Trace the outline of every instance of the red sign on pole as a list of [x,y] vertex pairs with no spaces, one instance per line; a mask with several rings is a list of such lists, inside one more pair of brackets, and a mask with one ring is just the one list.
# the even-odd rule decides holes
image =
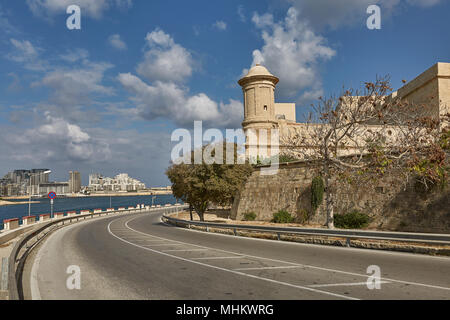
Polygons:
[[53,200],[54,199],[56,198],[56,193],[54,192],[49,192],[48,194],[48,198]]

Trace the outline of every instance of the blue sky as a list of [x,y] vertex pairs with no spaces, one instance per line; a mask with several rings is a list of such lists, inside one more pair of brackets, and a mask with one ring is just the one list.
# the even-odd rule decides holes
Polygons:
[[[52,178],[61,181],[68,180],[68,170],[80,170],[85,184],[89,173],[98,172],[111,176],[124,171],[152,186],[168,185],[168,181],[164,174],[170,159],[172,131],[177,128],[191,128],[194,120],[202,120],[205,128],[238,128],[243,118],[242,93],[236,82],[252,64],[261,63],[280,78],[276,98],[278,102],[296,102],[298,119],[308,109],[308,105],[320,96],[338,94],[343,86],[358,87],[365,81],[374,80],[377,75],[391,75],[393,89],[398,89],[402,84],[401,80],[411,80],[436,62],[450,62],[450,43],[446,37],[450,27],[450,0],[369,0],[163,1],[123,0],[37,0],[17,1],[1,0],[0,9],[0,175],[17,168],[47,167],[53,170]],[[66,26],[66,9],[71,3],[81,6],[81,30],[68,30]],[[370,30],[366,27],[367,7],[374,3],[381,7],[381,30]]]

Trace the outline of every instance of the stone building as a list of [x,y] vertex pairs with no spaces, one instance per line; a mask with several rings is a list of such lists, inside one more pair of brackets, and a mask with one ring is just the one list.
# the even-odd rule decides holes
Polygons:
[[[274,142],[283,141],[283,137],[294,133],[303,134],[312,128],[310,124],[296,122],[296,108],[295,103],[276,103],[274,98],[276,86],[279,81],[277,77],[273,75],[263,66],[257,64],[249,70],[248,74],[238,81],[243,90],[244,102],[244,118],[242,126],[247,138],[246,145],[246,156],[251,159],[269,157],[279,153],[278,148],[274,148]],[[427,103],[428,109],[423,112],[437,118],[450,112],[450,63],[437,63],[386,98],[399,98],[417,104]],[[279,138],[274,135],[278,130]],[[284,148],[281,142],[280,149]]]
[[[390,175],[380,180],[378,184],[361,184],[351,185],[336,181],[334,213],[345,213],[355,209],[368,214],[372,220],[370,228],[419,232],[450,232],[450,188],[425,195],[411,183],[405,187],[400,176]],[[254,212],[259,220],[272,220],[274,211],[287,210],[300,223],[306,223],[319,226],[326,224],[326,209],[323,203],[315,212],[311,207],[311,182],[315,174],[313,169],[317,164],[311,161],[300,160],[290,163],[280,164],[276,174],[267,175],[262,173],[264,166],[255,169],[242,190],[235,196],[230,215],[231,219],[242,220],[245,213]],[[253,131],[255,136],[247,135],[246,152],[247,157],[256,157],[262,149],[270,145],[270,140],[260,136],[257,129],[278,129],[281,137],[290,131],[305,132],[308,128],[307,124],[295,122],[295,104],[276,104],[274,98],[275,89],[279,79],[273,75],[263,66],[256,65],[239,82],[243,89],[244,97],[244,120],[242,124],[244,131]],[[450,63],[437,63],[401,88],[391,94],[387,99],[398,97],[417,104],[426,103],[427,107],[423,112],[436,117],[450,112]]]

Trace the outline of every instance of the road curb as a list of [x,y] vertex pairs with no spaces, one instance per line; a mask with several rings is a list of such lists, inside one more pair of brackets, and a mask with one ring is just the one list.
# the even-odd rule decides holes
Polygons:
[[[366,249],[405,252],[421,254],[445,256],[450,256],[450,245],[445,245],[428,243],[417,241],[402,242],[401,240],[396,241],[376,239],[365,239],[361,238],[355,239],[348,238],[347,236],[323,235],[308,235],[290,234],[261,230],[241,230],[224,225],[223,228],[215,224],[209,225],[204,222],[202,226],[194,225],[191,221],[179,219],[171,219],[165,215],[164,221],[174,226],[198,231],[216,233],[228,235],[272,240],[293,242],[309,244],[326,245]],[[244,227],[251,227],[248,224]]]

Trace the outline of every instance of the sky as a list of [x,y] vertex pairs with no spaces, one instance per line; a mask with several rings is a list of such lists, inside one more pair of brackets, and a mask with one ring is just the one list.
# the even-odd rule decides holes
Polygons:
[[[450,0],[226,0],[221,1],[67,0],[0,0],[0,177],[13,169],[51,168],[51,180],[67,181],[69,170],[80,170],[83,184],[87,184],[90,172],[111,176],[125,172],[151,186],[170,185],[164,173],[170,162],[171,151],[176,143],[171,141],[171,133],[178,128],[192,129],[195,120],[203,120],[203,128],[240,128],[243,117],[242,91],[237,82],[251,66],[260,63],[280,79],[276,92],[276,102],[296,102],[298,120],[320,96],[338,95],[343,88],[359,88],[366,81],[373,81],[378,76],[390,75],[393,89],[402,87],[402,80],[410,81],[437,62],[450,62],[450,44],[448,40]],[[66,21],[71,14],[66,13],[67,7],[74,4],[80,7],[81,29],[68,29]],[[367,7],[375,4],[381,8],[381,29],[369,29]]]

